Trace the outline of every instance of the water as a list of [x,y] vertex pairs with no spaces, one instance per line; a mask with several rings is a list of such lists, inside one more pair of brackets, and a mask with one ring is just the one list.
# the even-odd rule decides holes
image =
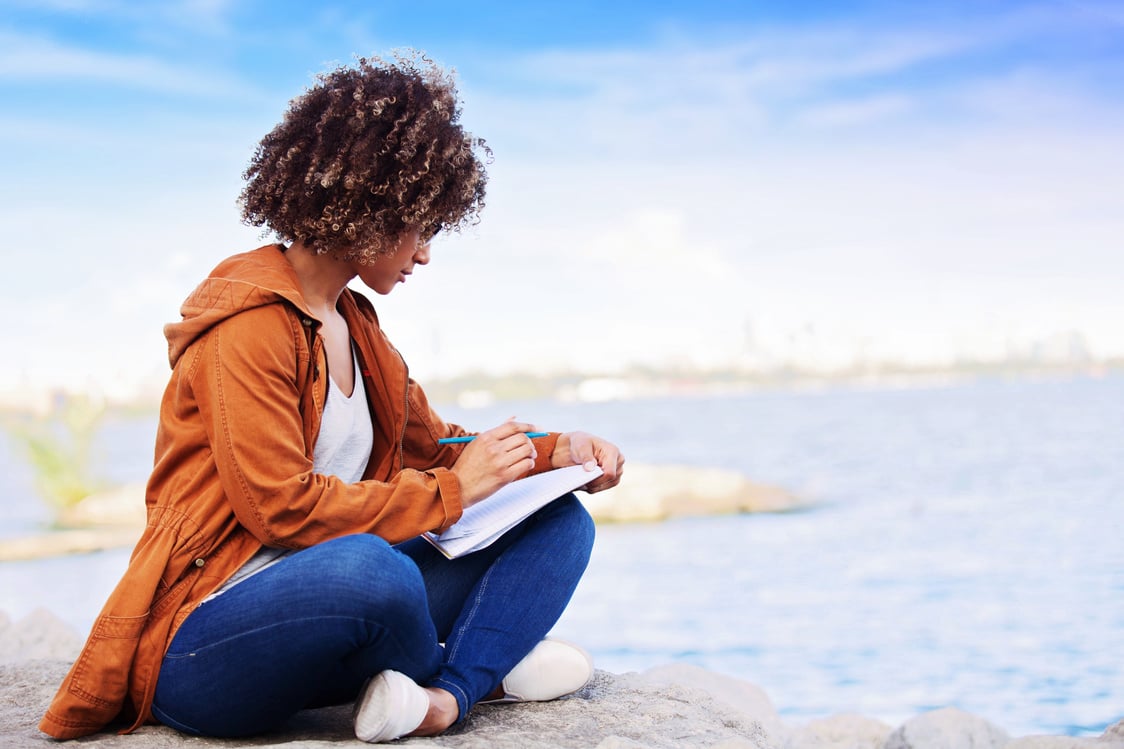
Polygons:
[[[1124,715],[1124,674],[1118,664],[1124,645],[1124,377],[1057,382],[991,381],[922,389],[767,393],[589,404],[529,402],[471,410],[443,408],[446,418],[480,429],[513,414],[551,429],[583,428],[619,442],[634,463],[666,462],[740,469],[756,480],[782,485],[815,501],[815,510],[790,514],[687,519],[659,524],[601,526],[591,567],[555,634],[584,643],[604,669],[622,673],[676,660],[741,677],[765,688],[785,720],[794,723],[841,712],[858,712],[895,725],[923,710],[952,705],[985,717],[1013,734],[1095,735]],[[62,559],[0,565],[0,607],[17,617],[42,604],[84,630],[123,567],[127,550]],[[107,468],[118,478],[142,478],[151,452],[151,422],[118,422],[107,426]],[[0,450],[5,530],[37,522],[36,511],[10,501],[29,492],[30,477]]]

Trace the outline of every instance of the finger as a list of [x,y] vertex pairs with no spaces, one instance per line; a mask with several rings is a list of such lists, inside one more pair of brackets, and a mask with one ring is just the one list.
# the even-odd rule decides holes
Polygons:
[[589,493],[595,493],[615,487],[619,484],[619,478],[608,479],[603,477],[593,482],[586,488]]
[[570,448],[571,458],[574,464],[581,464],[586,466],[587,470],[592,468],[598,464],[597,458],[595,454],[593,442],[589,436],[581,433],[574,433],[570,440]]
[[505,483],[509,483],[524,476],[534,468],[535,462],[531,456],[515,457],[509,465],[502,469],[501,474]]
[[623,458],[615,447],[604,451],[599,460],[600,465],[607,480],[619,480],[620,471],[623,465]]
[[586,490],[591,493],[602,491],[614,487],[620,483],[624,460],[617,449],[613,448],[601,456],[603,463],[602,470],[604,474],[588,484]]
[[608,478],[613,478],[616,474],[619,451],[610,443],[605,442],[602,440],[594,439],[590,441],[590,447],[591,461],[595,462],[596,464]]
[[503,453],[504,459],[510,466],[526,459],[531,460],[533,466],[534,461],[537,457],[537,450],[532,440],[522,433],[518,432],[498,441],[498,447]]
[[503,438],[513,435],[537,431],[534,425],[525,422],[515,421],[513,417],[489,431],[493,433],[498,437]]

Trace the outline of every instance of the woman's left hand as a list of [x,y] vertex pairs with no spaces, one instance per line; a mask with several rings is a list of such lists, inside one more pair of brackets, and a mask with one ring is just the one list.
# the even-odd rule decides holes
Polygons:
[[602,469],[603,474],[582,488],[589,493],[595,493],[616,486],[620,480],[624,463],[623,455],[615,445],[603,439],[584,432],[569,432],[561,435],[558,439],[551,458],[552,466],[558,468],[574,465],[584,464],[591,468],[594,464]]

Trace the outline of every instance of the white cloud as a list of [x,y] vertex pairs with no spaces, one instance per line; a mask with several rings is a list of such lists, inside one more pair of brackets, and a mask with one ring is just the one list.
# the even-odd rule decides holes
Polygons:
[[222,98],[232,98],[258,95],[252,87],[214,70],[189,69],[149,55],[108,53],[60,43],[46,38],[0,32],[0,77],[21,81],[64,79],[126,86],[157,91],[162,93]]
[[834,129],[842,127],[864,126],[911,111],[915,106],[913,99],[907,95],[890,93],[839,102],[830,102],[810,107],[795,118],[800,125],[818,129]]
[[231,31],[227,19],[232,11],[238,4],[238,0],[164,0],[159,3],[140,3],[129,0],[5,0],[5,5],[34,12],[37,16],[68,15],[88,20],[108,21],[117,24],[127,24],[133,28],[154,30],[166,27],[186,28],[205,33],[225,33]]
[[[945,75],[923,86],[907,78],[884,76],[939,57],[958,67],[958,54],[1007,47],[1017,35],[1043,35],[1049,21],[1008,20],[967,30],[962,40],[938,32],[927,40],[907,32],[872,35],[822,33],[774,40],[773,49],[796,49],[773,58],[749,45],[662,48],[594,54],[552,52],[515,67],[553,82],[521,108],[517,97],[487,101],[480,132],[496,141],[498,158],[505,158],[505,144],[533,145],[533,156],[517,147],[520,207],[484,219],[508,224],[496,232],[553,248],[567,241],[579,255],[611,254],[617,283],[611,295],[586,303],[588,328],[629,320],[629,337],[647,344],[626,349],[659,358],[661,346],[686,351],[692,341],[713,351],[733,337],[732,328],[713,321],[753,319],[762,340],[778,345],[808,323],[874,356],[950,360],[960,353],[999,355],[1011,335],[1029,337],[1069,328],[1086,330],[1101,353],[1124,353],[1124,340],[1103,322],[1124,310],[1109,284],[1059,285],[1048,280],[1070,272],[1120,276],[1119,238],[1124,232],[1124,155],[1117,146],[1121,101],[1107,96],[1083,65],[1043,71],[1013,58],[1006,66]],[[704,242],[724,274],[691,288],[692,272],[711,263],[679,266],[678,290],[652,283],[654,270],[677,258],[698,257],[697,239]],[[680,231],[663,231],[659,241],[622,245],[640,215],[672,216]],[[683,317],[694,321],[693,335],[672,336],[650,315],[653,300]],[[776,97],[794,85],[815,92],[786,115]],[[844,78],[866,81],[859,93],[829,85]],[[637,258],[636,246],[659,250]]]
[[[1002,350],[1009,342],[1081,329],[1097,353],[1124,355],[1123,304],[1111,280],[1124,275],[1118,239],[1124,235],[1124,155],[1118,147],[1122,101],[1099,85],[1102,65],[1055,65],[1050,71],[1031,58],[982,69],[961,57],[1003,58],[1014,40],[1033,41],[1049,31],[1049,18],[1022,16],[964,28],[768,29],[731,42],[679,38],[644,47],[494,57],[488,84],[465,80],[465,122],[497,149],[483,224],[435,247],[434,261],[388,298],[375,300],[389,332],[422,378],[471,369],[542,369],[571,366],[606,371],[630,362],[727,364],[753,346],[838,367],[856,355],[933,361]],[[273,124],[217,119],[204,110],[189,123],[123,124],[114,138],[76,122],[54,124],[50,137],[76,135],[116,149],[129,175],[72,175],[92,197],[65,208],[79,232],[42,233],[58,211],[33,205],[16,189],[5,209],[21,216],[9,236],[42,249],[44,257],[74,257],[70,270],[95,268],[90,282],[46,295],[42,328],[31,322],[27,340],[55,340],[58,346],[30,352],[21,366],[48,377],[63,351],[106,330],[117,330],[105,360],[90,360],[112,374],[126,357],[163,355],[158,331],[196,281],[222,256],[257,245],[256,231],[238,225],[233,199],[251,140]],[[197,96],[204,77],[166,61],[144,58],[148,72],[130,72],[130,55],[96,55],[38,40],[0,52],[0,70],[14,76],[14,55],[64,55],[58,70],[87,65],[92,82],[156,88],[168,76],[183,94]],[[136,296],[89,314],[90,298],[117,274]],[[30,144],[38,122],[9,115],[0,125],[0,138]],[[14,291],[0,307],[10,317],[39,303]],[[915,68],[946,63],[938,75],[912,78]],[[145,149],[150,164],[138,168],[128,145]],[[14,263],[27,274],[40,259],[29,254]],[[219,73],[236,92],[238,75]]]

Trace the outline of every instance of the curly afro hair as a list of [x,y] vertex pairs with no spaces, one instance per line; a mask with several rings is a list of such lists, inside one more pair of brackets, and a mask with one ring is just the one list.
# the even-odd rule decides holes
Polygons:
[[443,230],[457,230],[476,221],[484,203],[486,172],[478,151],[490,160],[491,152],[486,143],[462,130],[453,72],[445,72],[421,53],[406,51],[389,60],[360,57],[355,65],[320,74],[315,85],[291,102],[282,122],[262,140],[243,176],[247,182],[239,200],[245,224],[266,227],[284,241],[302,241],[319,254],[330,253],[363,263],[395,250],[400,235],[415,228],[424,240]]

